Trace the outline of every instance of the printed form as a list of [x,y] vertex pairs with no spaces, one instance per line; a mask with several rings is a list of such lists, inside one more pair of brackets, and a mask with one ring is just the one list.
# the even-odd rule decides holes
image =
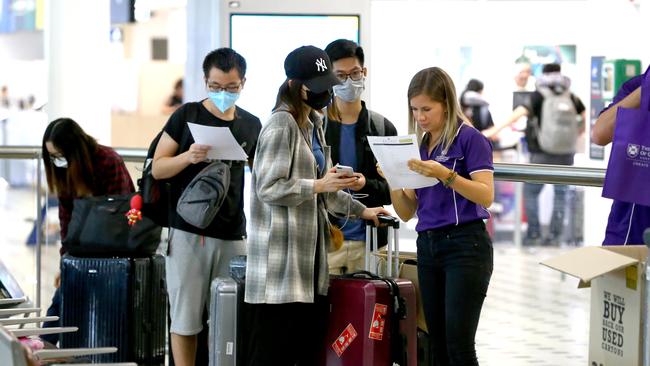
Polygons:
[[211,160],[241,160],[246,161],[249,157],[238,143],[229,128],[225,127],[216,127],[208,126],[187,122],[189,128],[195,143],[211,146],[206,157]]
[[427,177],[412,171],[408,168],[408,161],[411,159],[420,159],[420,155],[416,135],[408,135],[406,136],[368,136],[368,140],[372,151],[380,166],[391,188],[391,189],[406,188],[414,189],[432,186],[438,183],[437,178]]

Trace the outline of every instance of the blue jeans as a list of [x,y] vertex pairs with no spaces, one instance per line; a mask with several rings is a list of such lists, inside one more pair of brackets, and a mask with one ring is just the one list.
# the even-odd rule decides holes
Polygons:
[[[538,215],[539,207],[537,199],[543,187],[543,184],[536,184],[524,183],[524,209],[528,220],[527,239],[536,239],[541,237],[541,232]],[[563,232],[567,186],[563,185],[554,185],[554,196],[553,209],[550,227],[550,241],[557,241]],[[537,152],[530,155],[530,163],[537,164],[573,165],[574,161],[574,154],[550,154]]]
[[[538,214],[539,214],[538,196],[545,185],[539,184],[524,183],[524,208],[528,224],[526,238],[531,239],[541,238],[541,231]],[[563,231],[565,212],[566,199],[568,186],[564,185],[553,185],[554,192],[552,216],[549,228],[549,239],[555,241],[559,239]]]
[[420,232],[417,239],[418,275],[425,316],[431,339],[435,365],[440,366],[453,366],[478,365],[475,347],[475,336],[484,299],[486,295],[493,268],[493,248],[484,223],[480,220],[456,226]]

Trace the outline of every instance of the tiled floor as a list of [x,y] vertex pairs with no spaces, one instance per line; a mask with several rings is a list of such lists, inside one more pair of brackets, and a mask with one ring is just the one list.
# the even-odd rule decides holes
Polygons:
[[[577,289],[577,280],[563,277],[558,273],[540,265],[540,261],[566,249],[546,249],[524,250],[513,247],[507,243],[495,243],[495,268],[482,316],[477,336],[477,351],[482,366],[558,365],[567,366],[587,365],[589,291]],[[0,258],[10,269],[25,291],[33,300],[35,291],[35,268],[34,249],[25,245],[25,241],[31,229],[31,220],[35,217],[36,207],[33,189],[0,189]],[[52,281],[58,266],[58,247],[50,245],[43,248],[42,306],[47,307],[53,291]],[[414,235],[405,224],[401,238],[402,250],[414,250]]]
[[482,366],[516,366],[523,365],[570,366],[587,365],[589,310],[589,289],[577,289],[577,280],[560,274],[539,264],[540,261],[567,249],[547,249],[532,252],[499,244],[495,248],[495,268],[484,306],[477,336],[477,351]]

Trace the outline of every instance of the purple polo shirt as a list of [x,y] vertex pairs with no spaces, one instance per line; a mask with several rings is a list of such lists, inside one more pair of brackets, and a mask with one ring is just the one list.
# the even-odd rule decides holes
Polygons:
[[[439,228],[450,225],[457,225],[480,219],[486,219],[490,216],[486,208],[468,200],[450,188],[446,188],[441,182],[433,186],[415,190],[418,201],[417,215],[419,220],[415,230],[421,232],[427,230]],[[487,138],[482,135],[478,130],[465,124],[460,123],[457,133],[447,153],[443,155],[441,146],[434,147],[430,156],[427,152],[427,135],[420,146],[421,160],[434,160],[448,168],[457,172],[459,176],[469,179],[471,173],[482,171],[493,171],[492,146]]]
[[[646,228],[650,227],[650,207],[637,204],[614,200],[610,212],[603,245],[643,244],[643,233]],[[643,75],[636,76],[624,83],[614,98],[611,104],[606,107],[601,113],[608,109],[623,99],[628,95],[641,86],[644,77],[650,70],[650,66]]]

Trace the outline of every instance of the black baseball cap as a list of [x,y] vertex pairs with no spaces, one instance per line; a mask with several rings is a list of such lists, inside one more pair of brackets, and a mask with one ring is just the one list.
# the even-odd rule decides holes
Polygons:
[[334,75],[329,57],[326,52],[314,46],[302,46],[289,53],[285,60],[284,65],[285,71],[287,78],[301,80],[313,93],[320,93],[325,91],[340,83],[339,79]]

